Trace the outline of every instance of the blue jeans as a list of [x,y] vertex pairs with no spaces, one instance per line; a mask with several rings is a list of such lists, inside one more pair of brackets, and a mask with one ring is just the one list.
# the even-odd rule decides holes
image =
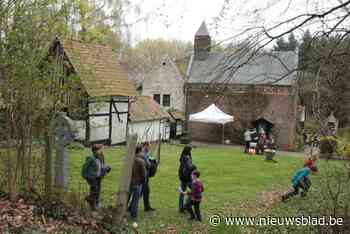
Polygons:
[[136,218],[137,217],[138,205],[139,200],[141,195],[142,189],[142,185],[130,185],[130,189],[129,190],[131,201],[130,200],[128,209],[132,218]]
[[[190,189],[191,189],[191,186],[192,182],[190,181],[186,182],[182,181],[181,182],[180,186],[182,191],[186,191],[187,187]],[[181,211],[185,209],[184,200],[184,195],[180,193],[179,196],[179,210]],[[189,203],[190,202],[190,198],[187,198],[188,201],[185,203]]]

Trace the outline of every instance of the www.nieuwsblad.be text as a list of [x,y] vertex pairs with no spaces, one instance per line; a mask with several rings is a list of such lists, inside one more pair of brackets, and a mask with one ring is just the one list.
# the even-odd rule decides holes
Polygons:
[[298,226],[309,226],[307,225],[316,226],[339,226],[343,225],[343,218],[339,217],[326,216],[318,217],[307,216],[291,217],[275,217],[271,216],[263,217],[244,217],[226,216],[226,217],[218,215],[212,215],[209,219],[209,224],[213,226],[225,225],[228,226],[284,226],[282,225],[291,226],[295,225]]

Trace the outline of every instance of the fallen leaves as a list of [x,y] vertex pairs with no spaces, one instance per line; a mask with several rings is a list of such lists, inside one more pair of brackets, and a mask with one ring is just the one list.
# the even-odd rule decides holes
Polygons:
[[72,212],[67,215],[67,219],[58,220],[53,218],[47,217],[43,214],[36,214],[35,210],[39,210],[44,209],[31,204],[27,204],[23,199],[20,199],[15,202],[11,202],[4,199],[0,199],[0,233],[4,233],[5,231],[9,231],[11,233],[20,233],[26,230],[34,229],[43,233],[57,234],[66,232],[66,230],[78,230],[83,233],[109,233],[100,226],[95,218],[91,217],[85,217],[80,215],[76,212]]

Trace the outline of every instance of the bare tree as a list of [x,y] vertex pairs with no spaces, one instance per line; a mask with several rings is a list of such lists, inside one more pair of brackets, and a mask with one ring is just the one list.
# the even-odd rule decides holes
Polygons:
[[[219,83],[229,84],[235,78],[235,74],[254,59],[264,54],[274,55],[269,52],[275,43],[280,41],[286,36],[291,37],[292,33],[297,35],[308,30],[312,32],[308,41],[302,45],[305,48],[314,47],[313,53],[308,61],[300,64],[296,69],[290,69],[286,68],[284,75],[276,76],[267,82],[273,84],[285,79],[289,75],[296,72],[304,76],[313,77],[313,98],[315,102],[313,106],[313,116],[320,124],[330,111],[334,110],[340,113],[339,109],[334,102],[330,103],[328,101],[326,110],[323,105],[326,99],[334,93],[327,91],[328,95],[324,95],[325,84],[328,84],[328,89],[338,87],[344,84],[344,79],[340,77],[339,73],[334,73],[334,71],[339,71],[344,75],[344,61],[348,61],[347,57],[349,54],[349,13],[350,1],[337,0],[328,2],[323,4],[313,0],[302,3],[298,1],[283,1],[277,0],[268,2],[260,8],[254,6],[253,10],[247,10],[244,15],[251,20],[240,30],[235,34],[220,42],[236,45],[234,50],[230,46],[224,59],[218,66],[217,79],[212,80],[212,84],[207,87],[208,91],[220,79],[223,73],[228,72],[231,74],[228,79]],[[243,15],[237,11],[243,11],[240,7],[244,8],[244,5],[251,6],[253,1],[245,1],[242,5],[230,0],[226,0],[219,15],[213,21],[213,27],[220,31],[220,25],[224,25],[228,20],[231,24],[234,22],[240,23],[236,15]],[[279,16],[279,20],[268,19],[269,16],[274,13]],[[337,92],[338,96],[334,101],[343,98]],[[297,6],[302,9],[297,11],[293,10]],[[222,90],[227,89],[227,85],[223,85]],[[264,14],[268,15],[264,19]]]

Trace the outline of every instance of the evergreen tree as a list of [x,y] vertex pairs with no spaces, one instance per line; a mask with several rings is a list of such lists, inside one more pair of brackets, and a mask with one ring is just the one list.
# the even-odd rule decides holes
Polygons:
[[274,45],[274,50],[277,51],[287,51],[289,46],[288,41],[287,43],[283,37],[282,37],[278,39],[277,39],[275,47]]
[[312,51],[312,38],[311,34],[309,30],[307,30],[304,34],[299,49],[299,65],[300,69],[305,70],[306,70],[311,57]]
[[295,37],[293,33],[291,33],[288,38],[288,50],[290,50],[295,51],[298,46],[298,42]]

